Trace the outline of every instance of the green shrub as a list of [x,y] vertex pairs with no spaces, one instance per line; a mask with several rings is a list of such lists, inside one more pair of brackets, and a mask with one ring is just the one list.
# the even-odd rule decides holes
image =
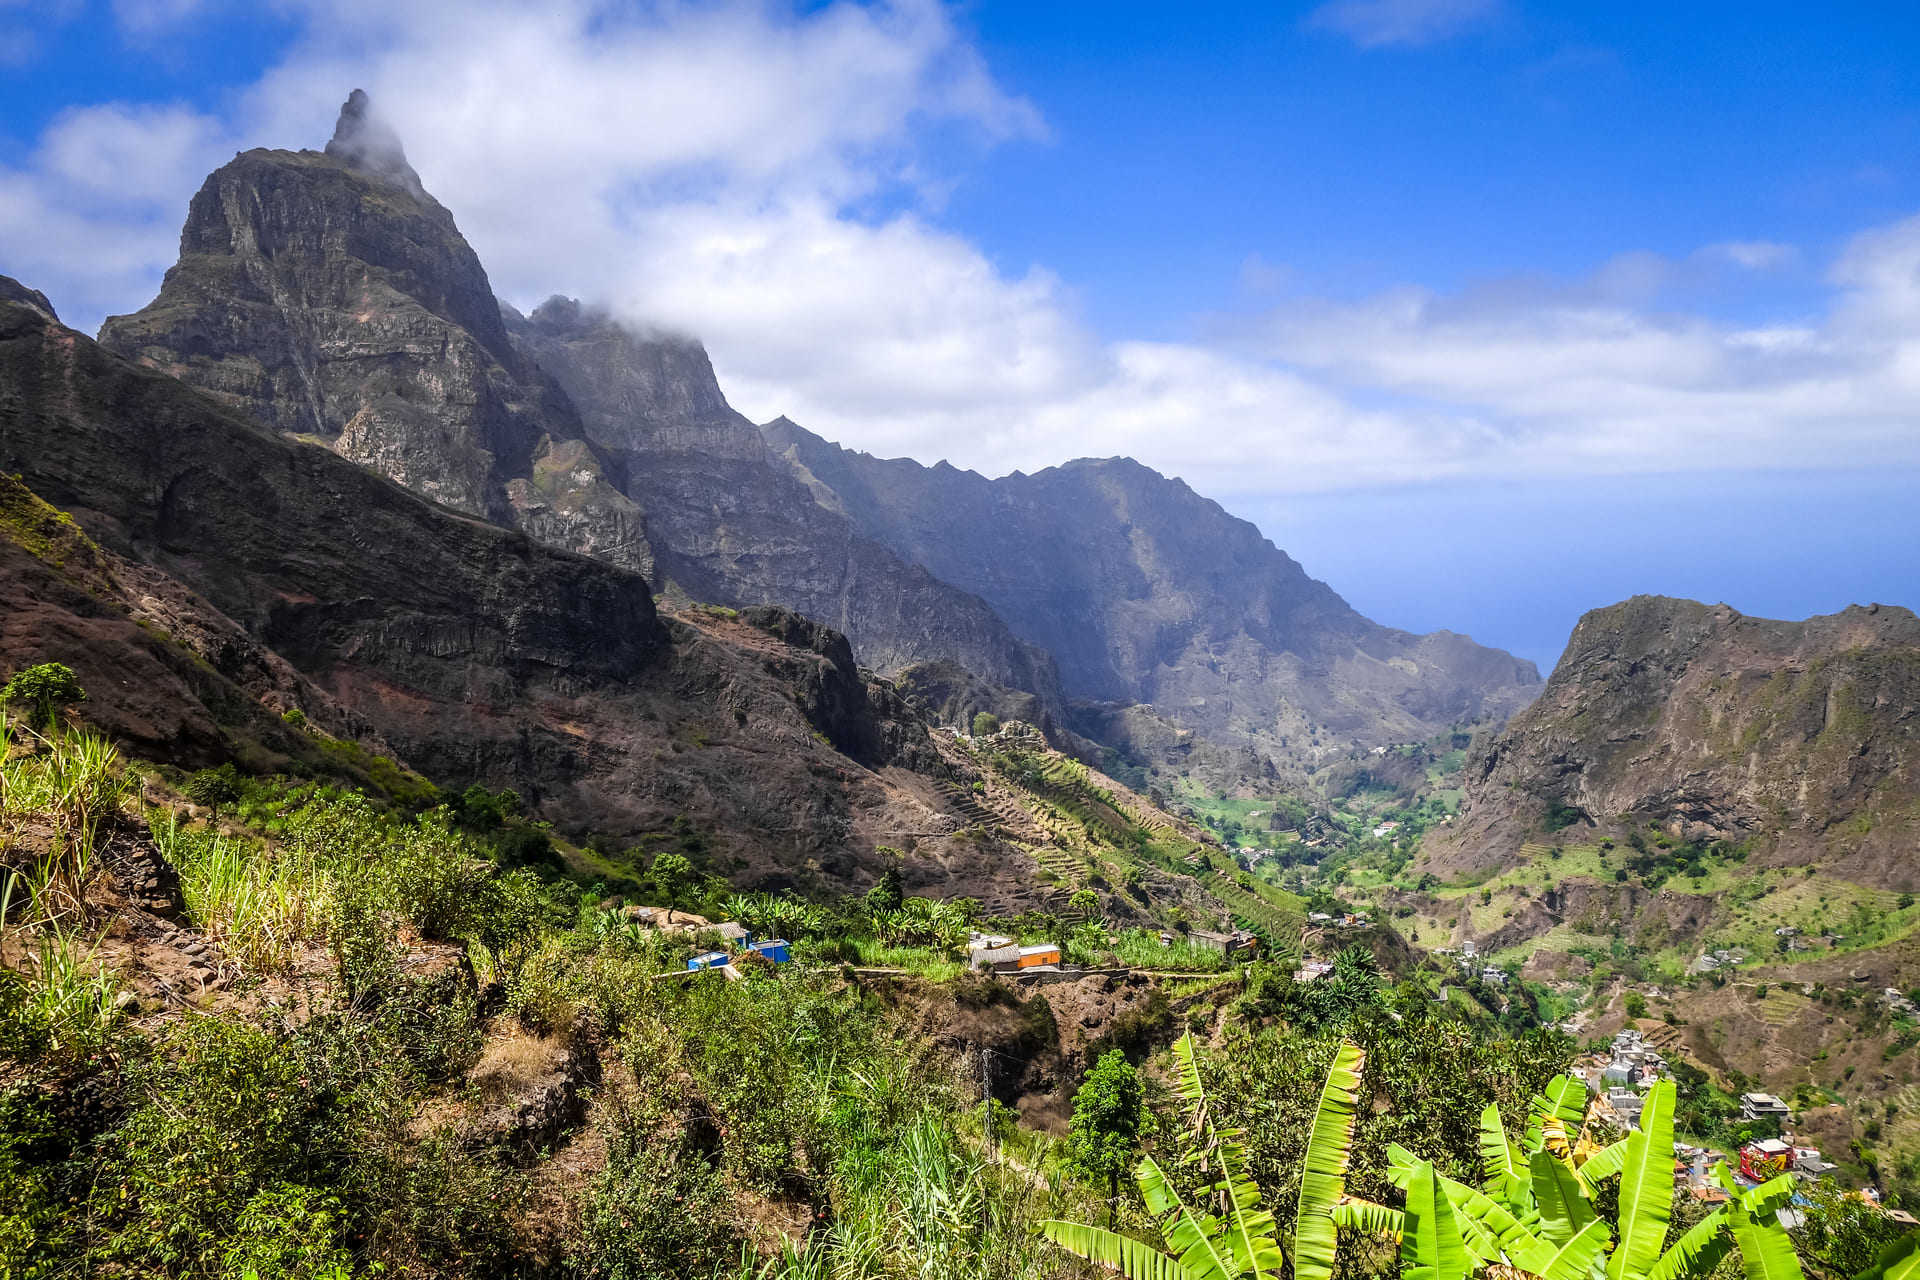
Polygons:
[[1068,1167],[1107,1189],[1109,1197],[1115,1196],[1120,1176],[1131,1167],[1141,1119],[1142,1095],[1138,1074],[1120,1050],[1109,1051],[1096,1061],[1076,1091],[1067,1147]]
[[740,1236],[733,1226],[732,1202],[719,1172],[707,1158],[678,1144],[651,1146],[630,1133],[617,1140],[607,1168],[596,1180],[572,1261],[582,1275],[597,1280],[672,1280],[710,1274],[739,1259]]
[[216,813],[235,804],[241,797],[241,779],[236,768],[230,761],[215,768],[203,769],[191,775],[183,789],[190,800]]
[[18,702],[30,707],[41,724],[51,728],[60,708],[86,700],[87,696],[73,671],[65,665],[56,662],[38,664],[19,671],[0,690],[0,707]]
[[502,866],[509,869],[520,868],[541,868],[551,872],[564,872],[565,863],[555,848],[548,832],[542,828],[516,825],[502,832],[494,841],[496,855]]
[[870,915],[879,916],[901,910],[905,898],[901,872],[898,866],[890,865],[882,874],[881,879],[866,893],[865,904]]
[[236,1223],[238,1236],[228,1248],[220,1274],[223,1280],[265,1280],[269,1277],[283,1277],[287,1280],[350,1280],[353,1271],[352,1256],[340,1243],[342,1208],[337,1198],[303,1186],[282,1184],[259,1191],[243,1208]]
[[335,899],[327,933],[341,989],[350,1002],[373,1004],[394,978],[397,950],[394,930],[375,892],[365,883],[351,883]]

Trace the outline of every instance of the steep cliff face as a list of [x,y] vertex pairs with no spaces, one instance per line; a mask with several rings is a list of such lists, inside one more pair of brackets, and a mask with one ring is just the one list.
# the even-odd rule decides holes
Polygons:
[[[587,827],[616,838],[684,828],[700,833],[716,870],[747,882],[865,885],[908,832],[927,834],[917,875],[991,894],[1000,875],[976,846],[960,842],[950,858],[938,833],[963,825],[941,817],[932,783],[911,771],[934,766],[926,729],[888,686],[865,681],[841,637],[776,610],[748,621],[662,617],[639,574],[539,545],[523,534],[431,504],[316,444],[287,439],[176,380],[128,362],[56,322],[12,282],[0,280],[0,471],[21,476],[0,495],[0,521],[1,670],[50,659],[74,665],[92,694],[87,714],[133,745],[188,764],[237,752],[265,766],[316,748],[279,721],[278,710],[299,705],[319,728],[376,738],[441,785],[513,785],[566,830]],[[41,524],[99,553],[51,547]]]
[[508,332],[527,356],[555,379],[580,410],[588,439],[621,463],[630,495],[644,511],[661,583],[694,599],[738,606],[777,603],[822,621],[848,636],[861,663],[888,672],[922,661],[952,659],[992,683],[1032,692],[1057,707],[1057,679],[1049,656],[1018,639],[987,603],[861,534],[844,515],[826,509],[772,452],[756,428],[726,403],[701,345],[679,336],[633,333],[602,312],[556,297],[525,317],[507,313]]
[[1875,605],[1795,622],[1745,617],[1728,607],[1655,597],[1638,597],[1583,616],[1542,694],[1469,765],[1463,819],[1426,854],[1441,871],[1481,870],[1505,864],[1525,842],[1546,839],[1586,842],[1655,828],[1672,838],[1751,842],[1759,865],[1813,864],[1867,886],[1907,889],[1920,885],[1920,866],[1912,852],[1920,840],[1920,619],[1906,609]]
[[[971,781],[1000,796],[992,760],[929,728],[912,697],[860,670],[845,636],[787,609],[696,607],[660,614],[642,577],[433,504],[314,443],[286,438],[182,382],[125,360],[56,322],[44,298],[0,277],[0,634],[0,677],[36,661],[68,662],[90,691],[84,714],[133,750],[184,766],[237,758],[251,768],[309,767],[392,779],[354,740],[387,750],[442,787],[513,785],[564,832],[684,849],[738,884],[828,894],[869,887],[886,866],[899,865],[914,892],[979,898],[997,913],[1062,907],[1070,890],[1039,869],[1046,839],[1016,788],[990,813]],[[1158,900],[1222,919],[1223,906],[1192,879],[1149,870]],[[1158,832],[1174,825],[1116,787],[1117,801]],[[286,723],[281,713],[296,707],[315,733]]]
[[244,153],[210,176],[190,205],[177,261],[156,299],[140,312],[107,320],[99,340],[110,348],[193,384],[277,430],[315,439],[426,497],[463,512],[523,527],[544,540],[645,572],[651,564],[640,514],[584,443],[578,417],[566,397],[511,344],[484,270],[447,210],[425,192],[393,137],[369,117],[365,95],[354,92],[325,153],[258,150]]
[[848,516],[863,533],[987,600],[1020,636],[1055,654],[1069,695],[1122,702],[1148,702],[1187,725],[1227,740],[1254,741],[1286,754],[1321,735],[1364,742],[1414,738],[1453,721],[1509,714],[1538,688],[1533,665],[1448,632],[1414,635],[1373,624],[1244,522],[1187,488],[1129,459],[1081,460],[1040,472],[992,480],[942,464],[933,467],[854,453],[780,419],[762,430],[823,506]]

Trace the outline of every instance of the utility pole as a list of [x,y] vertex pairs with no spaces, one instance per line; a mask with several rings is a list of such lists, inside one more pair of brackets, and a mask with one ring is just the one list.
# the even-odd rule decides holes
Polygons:
[[993,1116],[993,1100],[990,1082],[990,1049],[982,1045],[980,1052],[980,1065],[984,1120],[983,1131],[987,1152],[990,1160],[994,1155],[995,1139]]
[[[980,1048],[980,1065],[983,1108],[983,1136],[988,1162],[993,1163],[995,1159],[995,1145],[993,1099],[990,1084],[990,1049],[983,1044]],[[983,1252],[991,1233],[991,1191],[990,1174],[983,1170],[981,1204],[981,1229],[980,1246]]]

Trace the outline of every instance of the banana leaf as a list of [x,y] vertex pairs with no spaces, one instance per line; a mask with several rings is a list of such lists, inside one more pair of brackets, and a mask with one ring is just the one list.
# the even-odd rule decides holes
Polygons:
[[1658,1260],[1648,1274],[1647,1280],[1689,1280],[1710,1275],[1734,1245],[1726,1229],[1726,1213],[1724,1209],[1717,1209],[1680,1237]]
[[1677,1087],[1671,1079],[1657,1082],[1645,1097],[1638,1130],[1629,1136],[1621,1174],[1618,1220],[1620,1242],[1609,1263],[1608,1280],[1644,1280],[1659,1258],[1672,1213],[1673,1189],[1673,1114]]
[[1576,1174],[1561,1160],[1544,1149],[1532,1153],[1529,1162],[1533,1197],[1540,1216],[1540,1234],[1558,1247],[1566,1246],[1597,1217]]
[[1057,1220],[1047,1220],[1038,1225],[1044,1237],[1075,1255],[1133,1280],[1200,1280],[1199,1276],[1182,1266],[1179,1261],[1140,1241],[1092,1226]]
[[1874,1264],[1856,1275],[1852,1280],[1920,1280],[1920,1233],[1910,1232],[1886,1247]]
[[1517,1214],[1524,1213],[1531,1205],[1530,1187],[1525,1161],[1518,1150],[1508,1139],[1502,1124],[1497,1104],[1490,1103],[1482,1113],[1479,1140],[1485,1178],[1484,1187],[1487,1194],[1511,1207]]
[[1590,1191],[1606,1178],[1620,1173],[1625,1160],[1627,1140],[1622,1139],[1595,1152],[1578,1166],[1578,1173]]
[[1791,1175],[1784,1175],[1742,1192],[1723,1163],[1716,1167],[1716,1176],[1734,1196],[1726,1208],[1728,1230],[1741,1256],[1747,1280],[1805,1280],[1791,1236],[1778,1220],[1778,1209],[1793,1196]]
[[1508,1262],[1537,1274],[1557,1252],[1553,1244],[1537,1236],[1506,1207],[1481,1191],[1440,1174],[1440,1183],[1458,1216],[1464,1237],[1475,1254],[1489,1264]]
[[1220,1244],[1221,1224],[1219,1219],[1204,1213],[1197,1213],[1184,1202],[1158,1165],[1151,1157],[1144,1157],[1135,1173],[1143,1198],[1150,1212],[1159,1220],[1162,1236],[1182,1267],[1197,1280],[1235,1280],[1243,1272],[1232,1263],[1230,1250],[1223,1254]]
[[1389,1236],[1398,1241],[1404,1227],[1404,1214],[1400,1211],[1375,1202],[1351,1196],[1343,1196],[1334,1206],[1332,1215],[1337,1225],[1368,1235]]
[[1407,1191],[1407,1203],[1400,1247],[1403,1280],[1464,1280],[1472,1268],[1472,1258],[1462,1239],[1450,1201],[1441,1189],[1439,1179],[1431,1163],[1423,1161],[1413,1173]]
[[1331,1212],[1344,1192],[1345,1173],[1350,1155],[1358,1089],[1365,1062],[1365,1052],[1350,1042],[1342,1042],[1329,1069],[1307,1147],[1292,1241],[1294,1280],[1330,1280],[1337,1246],[1337,1228]]
[[1565,1245],[1545,1259],[1542,1265],[1525,1267],[1544,1280],[1585,1280],[1592,1274],[1595,1264],[1612,1240],[1611,1230],[1605,1222],[1596,1218],[1590,1222]]

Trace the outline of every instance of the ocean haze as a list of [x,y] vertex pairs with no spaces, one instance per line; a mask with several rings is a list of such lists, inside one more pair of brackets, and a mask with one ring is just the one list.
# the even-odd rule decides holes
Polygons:
[[1803,473],[1740,471],[1719,474],[1605,477],[1587,483],[1459,485],[1232,503],[1315,576],[1335,583],[1356,608],[1382,623],[1419,632],[1445,626],[1534,661],[1549,673],[1583,612],[1639,594],[1658,594],[1726,603],[1749,615],[1788,619],[1835,612],[1850,604],[1920,602],[1920,472],[1891,468]]

